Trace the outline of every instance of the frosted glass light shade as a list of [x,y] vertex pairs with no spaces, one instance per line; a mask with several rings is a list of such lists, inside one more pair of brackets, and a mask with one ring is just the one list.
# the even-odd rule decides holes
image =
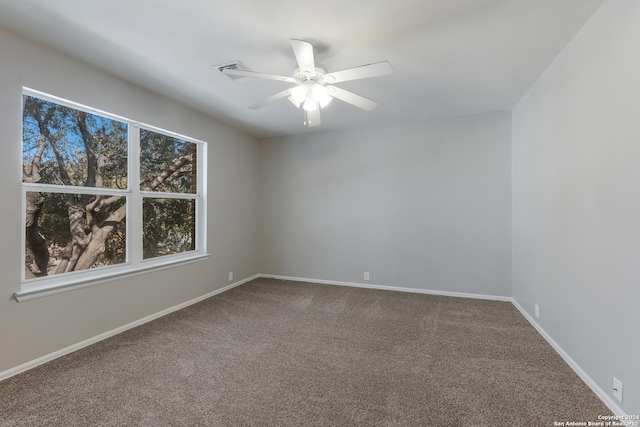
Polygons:
[[323,108],[330,102],[332,98],[328,93],[327,88],[320,84],[314,81],[306,81],[299,84],[299,85],[292,89],[291,93],[291,97],[295,104],[298,105],[302,104],[303,108],[307,111],[313,111],[318,108]]
[[309,90],[308,86],[304,83],[301,84],[292,89],[291,93],[291,97],[298,103],[300,103],[304,102],[307,97],[307,92],[308,94]]
[[312,88],[313,98],[319,103],[321,107],[325,107],[330,102],[332,98],[328,93],[327,88],[321,85],[316,83]]
[[318,108],[318,104],[315,100],[311,99],[307,99],[304,103],[303,105],[303,109],[307,111],[313,111],[317,109]]

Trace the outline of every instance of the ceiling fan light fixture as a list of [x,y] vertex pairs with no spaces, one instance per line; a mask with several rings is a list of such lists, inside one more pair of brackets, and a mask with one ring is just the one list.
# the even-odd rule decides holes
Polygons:
[[319,108],[318,102],[315,101],[312,97],[308,97],[308,99],[304,102],[303,107],[304,110],[309,111],[314,111]]
[[319,104],[322,109],[328,105],[332,98],[329,94],[327,88],[321,84],[315,83],[312,88],[313,97]]
[[307,95],[309,91],[309,90],[308,86],[304,83],[302,83],[295,87],[291,90],[291,97],[299,104],[303,102],[307,99]]
[[305,117],[304,124],[311,127],[321,125],[320,110],[325,107],[335,98],[366,111],[371,111],[377,106],[376,102],[339,87],[332,85],[337,83],[380,76],[394,73],[390,62],[384,61],[358,66],[335,72],[327,73],[327,69],[322,65],[315,62],[314,48],[312,44],[303,40],[291,39],[291,44],[298,67],[294,69],[292,77],[257,72],[241,69],[239,65],[234,63],[219,67],[220,71],[235,78],[252,77],[274,80],[295,84],[295,86],[277,93],[257,103],[250,105],[249,109],[255,110],[286,97],[295,107],[303,109]]
[[332,98],[329,94],[327,88],[315,81],[308,80],[291,89],[291,99],[293,103],[299,107],[302,103],[302,107],[307,111],[313,111],[319,108],[323,108],[328,105]]
[[323,101],[319,101],[319,104],[320,108],[324,108],[329,104],[332,99],[333,98],[329,97],[327,99]]

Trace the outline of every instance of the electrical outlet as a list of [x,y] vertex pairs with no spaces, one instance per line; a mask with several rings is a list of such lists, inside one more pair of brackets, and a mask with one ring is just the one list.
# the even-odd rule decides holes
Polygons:
[[539,307],[538,304],[534,304],[535,312],[535,317],[539,319],[540,315],[539,311]]
[[622,403],[623,401],[623,383],[618,379],[614,376],[613,379],[613,395],[618,401]]
[[228,280],[229,282],[233,281],[233,272],[229,272],[228,275]]
[[369,281],[369,272],[364,272],[364,279],[365,281]]

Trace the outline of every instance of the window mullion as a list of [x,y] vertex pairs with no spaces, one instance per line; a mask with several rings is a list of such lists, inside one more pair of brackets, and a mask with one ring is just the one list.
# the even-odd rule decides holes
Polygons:
[[196,202],[196,207],[197,211],[196,218],[196,233],[197,237],[196,246],[196,250],[202,252],[207,252],[207,230],[206,226],[207,222],[207,203],[206,205],[207,183],[205,179],[203,178],[207,176],[206,166],[207,167],[207,144],[197,144],[198,149],[197,156],[197,190],[198,198]]
[[143,231],[142,198],[140,190],[140,127],[136,124],[129,125],[129,144],[130,148],[129,155],[129,168],[128,173],[129,181],[129,188],[131,193],[128,205],[127,240],[129,242],[128,261],[136,265],[142,261],[142,239]]
[[109,196],[127,193],[128,190],[115,189],[111,188],[93,187],[71,186],[50,184],[32,183],[23,183],[23,188],[27,191],[57,193],[69,193],[69,192],[81,194],[104,195]]

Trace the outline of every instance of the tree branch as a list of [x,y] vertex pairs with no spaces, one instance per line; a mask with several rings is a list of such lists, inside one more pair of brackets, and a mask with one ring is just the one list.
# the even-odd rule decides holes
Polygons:
[[175,175],[180,173],[180,169],[185,166],[192,163],[193,154],[189,154],[174,160],[172,164],[168,166],[166,170],[164,171],[152,181],[150,185],[145,186],[143,189],[145,191],[154,191],[158,187],[166,183],[171,181]]
[[91,240],[87,244],[85,249],[75,262],[73,262],[73,268],[76,270],[80,270],[90,268],[101,254],[105,252],[105,243],[109,234],[117,224],[118,224],[126,217],[126,204],[125,204],[112,213],[102,224],[93,231]]
[[38,140],[36,152],[30,164],[29,171],[23,170],[23,181],[26,182],[33,183],[37,182],[41,179],[40,172],[41,160],[42,154],[46,146],[46,140],[42,134]]
[[92,211],[99,211],[103,207],[113,204],[120,200],[123,196],[113,196],[106,198],[103,196],[97,196],[93,203],[87,205],[87,210]]
[[76,263],[79,258],[91,240],[91,236],[86,234],[83,223],[84,215],[84,209],[74,203],[68,205],[68,212],[72,242],[72,250],[71,255],[67,269],[74,272]]
[[56,141],[51,134],[48,128],[48,123],[56,109],[50,107],[44,119],[40,119],[39,114],[33,114],[32,116],[37,122],[40,133],[42,134],[49,143],[55,155],[63,184],[66,185],[71,185],[71,181],[65,166],[63,157],[60,151]]
[[80,111],[76,111],[76,122],[82,138],[87,158],[87,176],[85,184],[86,187],[92,187],[96,186],[96,155],[94,149],[93,135],[89,130],[86,123],[87,113]]

